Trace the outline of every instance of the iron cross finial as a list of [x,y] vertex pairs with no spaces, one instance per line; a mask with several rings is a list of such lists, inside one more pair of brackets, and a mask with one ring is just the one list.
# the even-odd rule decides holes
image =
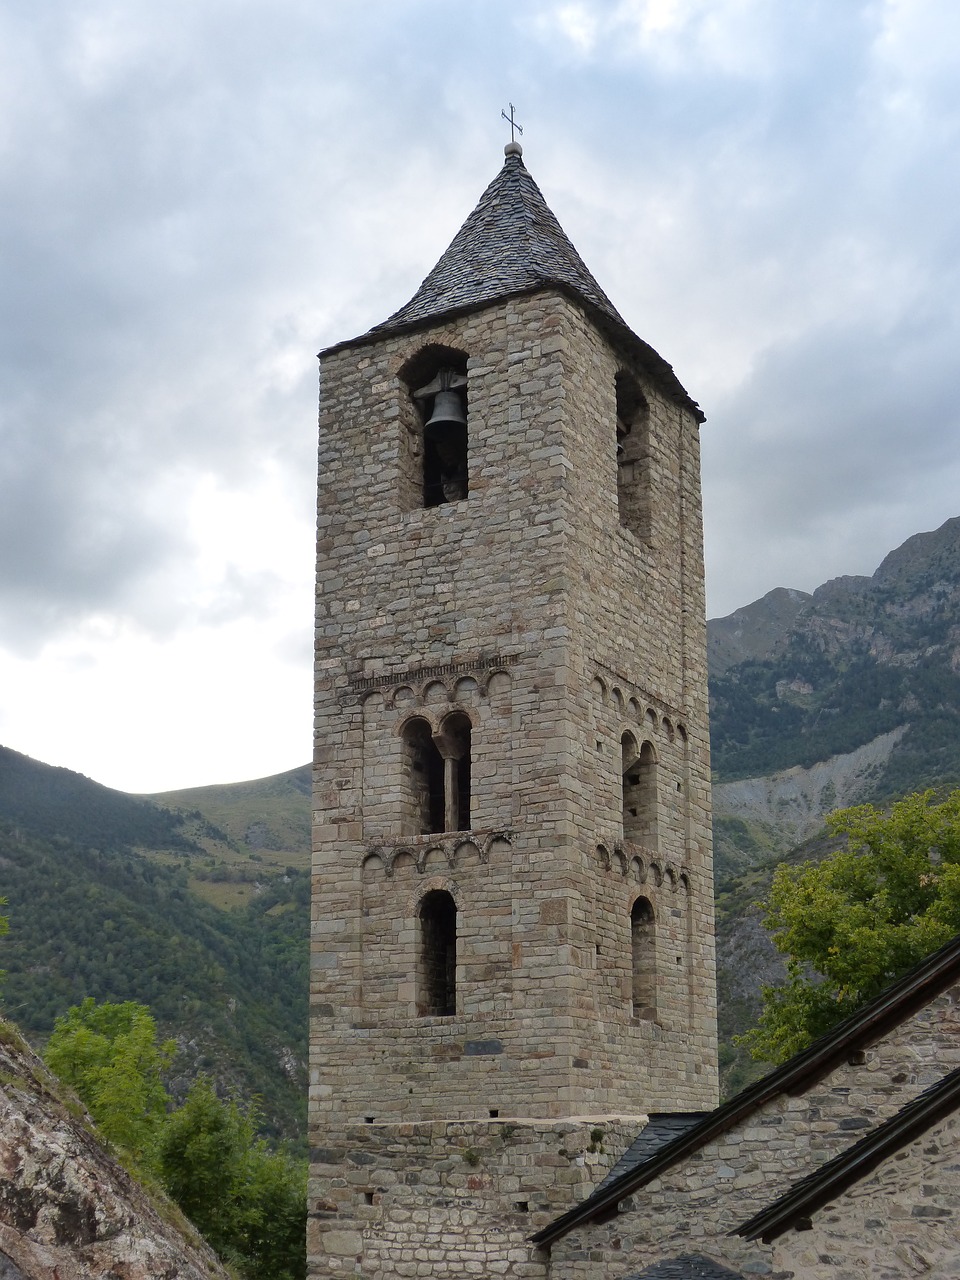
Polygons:
[[514,104],[509,103],[510,111],[509,117],[504,109],[501,112],[501,117],[509,122],[511,130],[511,144],[516,142],[516,134],[523,135],[523,128],[514,120]]

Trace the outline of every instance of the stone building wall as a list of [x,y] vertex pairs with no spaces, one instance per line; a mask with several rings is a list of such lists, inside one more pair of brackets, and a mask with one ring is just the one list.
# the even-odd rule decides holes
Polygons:
[[[363,1274],[391,1275],[392,1264],[456,1265],[468,1236],[496,1267],[543,1267],[522,1244],[536,1224],[513,1219],[500,1189],[483,1205],[459,1203],[462,1162],[448,1165],[435,1135],[495,1121],[522,1126],[551,1211],[560,1213],[590,1189],[586,1159],[574,1177],[550,1127],[583,1116],[602,1129],[627,1119],[633,1137],[649,1110],[707,1110],[717,1097],[708,738],[696,414],[631,354],[616,350],[575,302],[546,289],[421,329],[329,352],[322,361],[316,639],[313,904],[311,950],[311,1266],[315,1274],[341,1273],[360,1255]],[[430,507],[416,501],[426,432],[411,395],[440,364],[467,371],[468,496]],[[422,833],[416,819],[432,786],[421,743],[443,742],[470,722],[470,817],[465,830]],[[455,1008],[437,1012],[425,998],[422,914],[428,894],[451,899],[456,908]],[[357,1184],[350,1161],[348,1131],[383,1137],[374,1161],[401,1176],[382,1193]],[[633,490],[618,489],[618,383],[629,375]],[[401,1221],[433,1232],[428,1259],[413,1257]],[[419,1178],[438,1163],[454,1182],[423,1202]],[[638,768],[633,817],[624,798],[624,767]],[[504,1167],[489,1186],[509,1185],[517,1174]],[[407,1131],[427,1124],[430,1143]]]
[[872,1173],[814,1215],[811,1230],[789,1231],[772,1243],[774,1269],[810,1280],[859,1280],[880,1275],[886,1280],[910,1280],[921,1275],[933,1280],[954,1280],[960,1273],[960,1237],[956,1223],[960,1220],[960,1165],[956,1156],[960,1139],[960,1119],[954,1114],[894,1154]]
[[[653,550],[622,528],[616,516],[615,376],[622,362],[577,306],[556,293],[517,299],[424,331],[332,353],[323,364],[318,561],[313,959],[313,1107],[356,1122],[407,1118],[415,1095],[423,1118],[590,1114],[711,1106],[716,1097],[712,911],[701,558],[679,550],[680,509],[700,504],[692,453],[697,421],[645,381],[662,489],[656,489]],[[411,401],[402,372],[431,345],[469,353],[470,496],[460,502],[406,511],[401,500]],[[453,710],[473,723],[473,797],[469,832],[439,837],[403,834],[403,726],[414,715],[438,729]],[[430,1024],[417,1016],[414,954],[417,903],[435,887],[450,892],[460,908],[457,1017]],[[621,737],[657,751],[657,840],[634,844],[622,839]],[[631,998],[631,906],[643,895],[656,913],[656,1017],[634,1018]],[[464,1047],[496,1041],[496,1059]],[[437,1053],[419,1051],[428,1028]],[[691,518],[684,537],[697,538],[699,521]],[[677,479],[686,464],[690,494]]]
[[546,1255],[528,1244],[528,1235],[588,1193],[636,1133],[636,1125],[580,1122],[527,1122],[447,1123],[438,1121],[400,1125],[357,1126],[341,1130],[334,1146],[316,1149],[311,1160],[325,1189],[309,1219],[308,1248],[312,1276],[363,1276],[365,1280],[394,1280],[398,1277],[507,1277],[519,1280],[546,1280]]
[[[960,1064],[960,986],[949,990],[866,1050],[864,1063],[844,1063],[799,1096],[778,1095],[723,1134],[703,1146],[624,1200],[621,1212],[605,1224],[587,1224],[552,1244],[548,1280],[614,1280],[631,1275],[655,1261],[699,1252],[743,1274],[793,1275],[792,1263],[772,1245],[746,1241],[730,1232],[785,1192],[794,1183],[854,1143]],[[846,1271],[826,1272],[832,1280],[848,1280]],[[798,1237],[797,1248],[806,1255],[810,1248]],[[808,1278],[798,1265],[795,1274]]]

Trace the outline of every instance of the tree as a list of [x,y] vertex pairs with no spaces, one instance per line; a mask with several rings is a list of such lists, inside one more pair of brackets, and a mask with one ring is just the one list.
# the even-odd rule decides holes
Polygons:
[[136,1173],[155,1176],[220,1256],[253,1280],[301,1280],[305,1275],[306,1165],[272,1150],[256,1134],[260,1118],[257,1108],[219,1099],[210,1080],[203,1076],[193,1084],[182,1106],[176,1110],[161,1078],[176,1048],[173,1039],[158,1045],[155,1023],[147,1007],[136,1003],[98,1004],[89,997],[57,1021],[44,1057],[53,1071],[74,1088],[89,1109],[102,1134],[118,1147]]
[[931,791],[910,795],[893,805],[889,814],[868,804],[838,811],[826,819],[831,834],[845,844],[820,862],[777,868],[765,908],[765,926],[773,932],[776,947],[787,956],[788,982],[764,990],[764,1007],[757,1027],[740,1039],[756,1058],[781,1063],[855,1010],[960,930],[960,789],[937,804]]
[[218,1098],[210,1080],[202,1076],[192,1087],[183,1105],[169,1117],[158,1148],[158,1170],[167,1190],[221,1257],[237,1266],[244,1275],[273,1280],[298,1280],[305,1275],[306,1167],[271,1149],[256,1134],[258,1115],[255,1107],[243,1108],[234,1100],[224,1101]]
[[153,1148],[166,1119],[169,1096],[161,1078],[176,1051],[173,1039],[158,1045],[155,1021],[146,1007],[134,1002],[97,1004],[91,996],[57,1020],[45,1053],[46,1062],[59,1077],[74,1088],[91,1113],[104,1137],[130,1156],[135,1167],[143,1171],[150,1167]]

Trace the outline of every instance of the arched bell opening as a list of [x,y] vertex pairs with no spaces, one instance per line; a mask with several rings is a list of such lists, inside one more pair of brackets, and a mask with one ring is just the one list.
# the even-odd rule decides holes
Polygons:
[[456,904],[451,894],[444,890],[432,890],[424,895],[419,907],[419,950],[417,968],[417,1016],[453,1016],[456,1012],[457,914]]
[[433,342],[418,351],[399,369],[399,378],[406,391],[401,404],[401,447],[399,463],[399,501],[404,510],[441,505],[466,498],[469,489],[468,404],[467,352]]

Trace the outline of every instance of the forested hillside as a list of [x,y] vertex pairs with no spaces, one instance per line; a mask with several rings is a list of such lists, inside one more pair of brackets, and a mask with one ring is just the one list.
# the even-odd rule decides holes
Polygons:
[[[266,779],[147,797],[132,797],[0,747],[0,892],[7,894],[11,930],[2,947],[5,1008],[37,1044],[49,1034],[56,1016],[84,997],[149,1005],[163,1034],[177,1037],[182,1081],[205,1069],[249,1097],[258,1094],[274,1131],[302,1136],[306,1089],[310,766]],[[756,1014],[760,984],[779,978],[778,961],[755,910],[777,862],[823,854],[822,815],[838,805],[894,798],[912,790],[960,783],[960,524],[957,518],[933,533],[918,535],[890,554],[871,578],[837,578],[810,595],[782,589],[710,625],[721,1025],[730,1082],[742,1080],[745,1064],[728,1043]]]
[[[195,810],[184,816],[147,801],[108,789],[68,770],[53,768],[0,748],[0,864],[11,929],[3,944],[4,1008],[34,1043],[43,1043],[57,1017],[86,996],[118,1002],[133,1000],[150,1006],[163,1032],[179,1042],[175,1071],[184,1081],[203,1070],[248,1098],[258,1094],[272,1131],[302,1138],[305,1109],[306,1067],[308,874],[292,857],[271,864],[210,824]],[[236,906],[216,906],[208,892],[223,887],[243,890]],[[249,879],[250,857],[261,858],[257,880]]]

